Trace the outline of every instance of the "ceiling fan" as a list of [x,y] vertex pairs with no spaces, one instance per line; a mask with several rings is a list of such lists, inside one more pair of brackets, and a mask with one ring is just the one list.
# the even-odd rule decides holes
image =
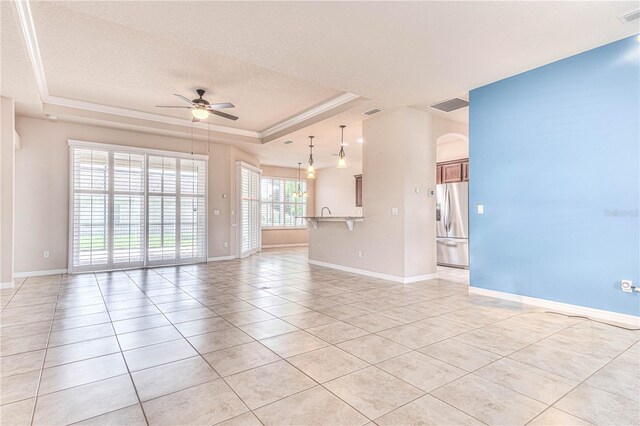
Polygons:
[[205,92],[203,89],[197,89],[196,91],[200,98],[190,100],[184,96],[177,94],[173,95],[190,104],[190,106],[155,106],[161,108],[182,108],[191,110],[193,117],[193,121],[199,121],[208,118],[211,113],[234,121],[239,117],[219,111],[218,109],[232,108],[236,107],[231,103],[226,102],[224,103],[218,103],[210,104],[207,100],[203,99]]

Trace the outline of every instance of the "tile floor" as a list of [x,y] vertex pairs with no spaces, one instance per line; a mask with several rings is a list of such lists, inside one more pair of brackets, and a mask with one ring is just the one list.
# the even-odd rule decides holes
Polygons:
[[295,250],[266,251],[243,260],[196,265],[68,276],[34,277],[18,281],[15,288],[1,291],[1,394],[0,421],[2,425],[118,424],[331,425],[486,424],[509,425],[639,425],[640,415],[640,333],[580,319],[547,313],[531,307],[468,294],[468,272],[442,268],[436,279],[405,286],[307,265],[305,251]]

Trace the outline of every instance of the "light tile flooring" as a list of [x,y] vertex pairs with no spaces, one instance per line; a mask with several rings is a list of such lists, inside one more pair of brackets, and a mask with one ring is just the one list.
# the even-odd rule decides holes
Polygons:
[[33,277],[17,282],[16,288],[1,292],[1,425],[118,424],[333,425],[480,424],[517,425],[638,425],[640,421],[640,333],[589,321],[544,312],[531,307],[468,294],[468,272],[442,268],[439,278],[405,286],[307,265],[305,251],[266,251],[243,260],[188,266],[66,276]]

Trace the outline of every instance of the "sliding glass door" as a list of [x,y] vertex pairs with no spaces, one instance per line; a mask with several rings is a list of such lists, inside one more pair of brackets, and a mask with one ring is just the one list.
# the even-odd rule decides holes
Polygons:
[[75,272],[185,263],[206,262],[207,240],[207,219],[206,196],[207,162],[206,158],[182,158],[168,154],[138,150],[129,151],[115,147],[98,144],[74,144],[71,148],[71,206],[70,271]]

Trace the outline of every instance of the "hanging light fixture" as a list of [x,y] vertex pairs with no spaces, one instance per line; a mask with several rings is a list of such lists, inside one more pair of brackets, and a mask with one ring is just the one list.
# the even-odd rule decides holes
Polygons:
[[338,158],[337,168],[347,168],[346,164],[344,146],[344,131],[345,125],[340,125],[341,131],[341,143]]
[[200,120],[203,120],[208,118],[210,114],[204,107],[197,106],[191,110],[193,117]]
[[313,151],[312,153],[313,147],[313,140],[314,136],[309,136],[310,140],[310,146],[309,144],[310,150],[310,156],[308,161],[307,174],[307,179],[315,179],[315,170],[313,166],[314,163],[313,158]]
[[298,166],[298,182],[297,189],[294,193],[294,198],[303,198],[301,197],[308,198],[307,191],[302,191],[301,182],[301,164],[299,161]]

